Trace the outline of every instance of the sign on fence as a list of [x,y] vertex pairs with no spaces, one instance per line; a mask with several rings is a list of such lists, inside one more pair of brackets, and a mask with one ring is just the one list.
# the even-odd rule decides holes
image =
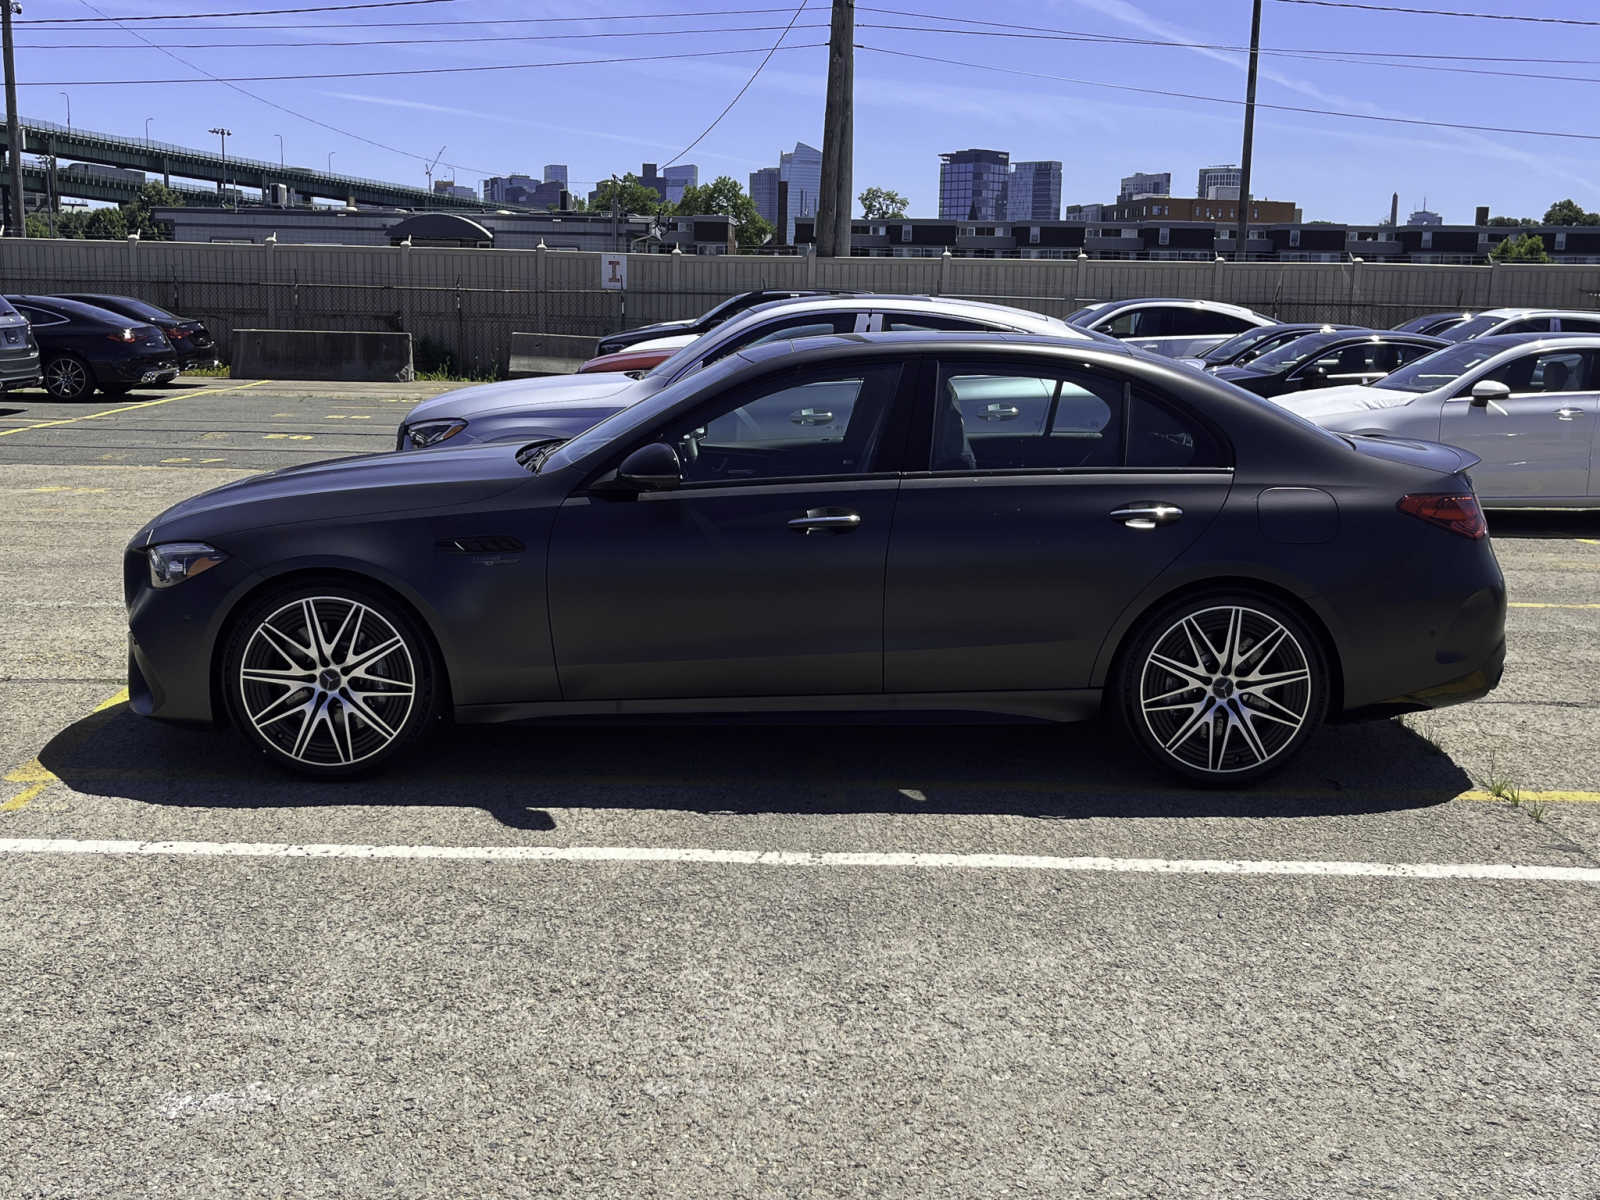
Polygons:
[[602,254],[600,259],[601,269],[601,288],[609,290],[626,290],[627,260],[624,254]]

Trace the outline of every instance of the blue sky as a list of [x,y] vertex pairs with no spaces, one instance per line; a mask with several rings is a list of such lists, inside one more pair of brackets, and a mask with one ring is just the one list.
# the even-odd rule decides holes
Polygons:
[[[243,84],[260,98],[426,158],[447,147],[436,175],[476,186],[486,174],[538,173],[545,162],[568,163],[574,188],[647,161],[666,162],[706,127],[749,76],[761,54],[452,74]],[[1062,159],[1066,203],[1112,200],[1124,173],[1172,170],[1176,195],[1193,195],[1196,168],[1239,158],[1240,108],[857,51],[854,190],[877,183],[908,195],[913,216],[935,216],[939,152],[975,146],[1009,150],[1014,159]],[[771,47],[794,10],[609,22],[603,16],[781,8],[778,0],[450,0],[416,7],[216,21],[142,22],[130,27],[217,75],[345,72],[552,62]],[[1265,103],[1529,129],[1600,132],[1586,117],[1600,88],[1600,29],[1331,9],[1265,0],[1262,46],[1589,60],[1565,65],[1435,61],[1432,65],[1529,72],[1534,79],[1263,56],[1258,98]],[[423,184],[425,161],[367,145],[214,83],[88,85],[87,81],[183,78],[195,73],[113,25],[32,26],[28,20],[292,7],[317,0],[92,0],[35,0],[18,26],[19,109],[26,116],[64,122],[69,93],[74,125],[144,136],[191,145],[209,145],[211,125],[231,127],[230,152],[275,161],[281,133],[288,162],[347,173]],[[1479,203],[1499,214],[1536,216],[1562,196],[1600,209],[1600,142],[1393,125],[1263,109],[1258,112],[1254,194],[1299,202],[1307,219],[1374,222],[1398,190],[1403,214],[1426,202],[1451,222],[1468,222]],[[1243,97],[1245,55],[1214,50],[919,32],[871,25],[954,26],[958,17],[1133,38],[1238,45],[1249,41],[1249,0],[928,0],[858,0],[857,44],[1044,75],[1221,97]],[[684,161],[698,163],[703,180],[725,173],[741,180],[799,139],[820,145],[826,60],[826,0],[811,0],[779,51],[735,108]],[[1584,0],[1401,0],[1409,5],[1550,16],[1594,15]],[[316,47],[307,42],[417,39],[412,45]],[[492,24],[427,27],[399,21],[491,20]],[[539,17],[586,18],[558,24],[510,23]],[[318,28],[312,23],[370,21],[362,28]],[[187,43],[228,43],[227,49],[176,49]],[[122,49],[44,49],[91,44]]]

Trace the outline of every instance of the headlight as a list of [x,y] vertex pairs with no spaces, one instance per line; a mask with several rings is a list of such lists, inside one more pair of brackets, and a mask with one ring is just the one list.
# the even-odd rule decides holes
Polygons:
[[421,448],[441,443],[456,435],[466,427],[467,421],[460,419],[444,419],[440,420],[424,421],[407,427],[405,432],[408,441],[413,448]]
[[192,542],[182,542],[152,546],[147,550],[151,585],[159,589],[170,587],[225,561],[226,555],[207,544]]

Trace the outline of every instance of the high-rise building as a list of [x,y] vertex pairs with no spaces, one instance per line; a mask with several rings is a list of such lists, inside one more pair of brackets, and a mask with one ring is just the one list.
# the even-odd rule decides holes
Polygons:
[[434,193],[461,199],[472,200],[478,199],[478,195],[472,188],[461,185],[457,185],[453,179],[449,180],[433,180],[433,189]]
[[1125,203],[1137,196],[1146,195],[1166,196],[1171,194],[1171,172],[1137,172],[1121,179],[1118,198],[1118,203]]
[[564,164],[546,164],[543,168],[542,178],[544,182],[559,182],[563,188],[568,187],[568,167]]
[[777,166],[762,168],[749,174],[749,193],[759,215],[777,230],[779,223],[779,196],[780,172]]
[[[1202,199],[1238,199],[1239,190],[1242,186],[1242,170],[1235,164],[1224,164],[1200,168],[1197,178],[1196,197]],[[1229,189],[1233,189],[1231,195],[1218,190],[1215,194],[1212,189]]]
[[1423,208],[1410,213],[1406,221],[1406,226],[1410,227],[1425,226],[1437,226],[1443,224],[1443,218],[1439,213]]
[[687,187],[698,187],[698,167],[694,164],[680,164],[665,168],[662,175],[666,182],[666,201],[674,205],[680,202]]
[[1010,170],[1009,152],[984,149],[968,149],[941,154],[939,206],[939,217],[945,220],[993,221],[1006,219],[1007,210],[1006,201]]
[[1012,164],[1007,187],[1006,220],[1059,220],[1062,182],[1062,164],[1059,160],[1017,162]]
[[484,181],[482,194],[485,202],[494,203],[525,203],[524,199],[517,193],[530,194],[540,185],[540,180],[526,175],[513,174],[505,177],[490,177]]
[[797,142],[793,151],[779,154],[779,220],[773,223],[786,244],[793,244],[796,217],[816,217],[820,190],[822,154],[820,150],[802,142]]

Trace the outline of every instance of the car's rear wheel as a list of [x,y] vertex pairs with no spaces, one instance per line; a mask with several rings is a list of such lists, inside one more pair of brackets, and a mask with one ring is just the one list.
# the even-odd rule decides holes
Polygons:
[[1115,700],[1123,722],[1135,741],[1159,764],[1191,781],[1218,785],[1248,782],[1278,769],[1296,754],[1325,716],[1329,694],[1329,671],[1318,639],[1302,618],[1280,603],[1249,593],[1221,592],[1187,598],[1154,613],[1138,628],[1119,664]]
[[91,394],[95,386],[94,377],[87,363],[76,355],[62,354],[47,359],[42,365],[43,387],[54,399],[62,401],[77,401]]
[[253,602],[237,623],[222,661],[222,684],[235,727],[266,756],[282,767],[322,778],[350,777],[376,770],[399,754],[427,728],[437,707],[438,683],[428,642],[411,615],[378,591],[343,583],[298,586],[278,591]]

